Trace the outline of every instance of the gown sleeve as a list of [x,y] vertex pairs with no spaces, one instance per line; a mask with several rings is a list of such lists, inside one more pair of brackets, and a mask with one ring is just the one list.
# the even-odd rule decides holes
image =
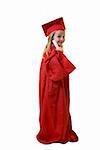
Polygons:
[[64,52],[58,51],[52,51],[50,55],[45,59],[46,68],[46,72],[49,78],[50,79],[54,81],[56,81],[61,80],[71,73],[76,67],[71,63],[63,53]]

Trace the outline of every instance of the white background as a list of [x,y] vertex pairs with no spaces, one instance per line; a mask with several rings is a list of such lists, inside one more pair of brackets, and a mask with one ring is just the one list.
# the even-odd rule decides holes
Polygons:
[[[31,150],[35,149],[40,150],[85,150],[87,149],[96,150],[100,149],[100,114],[99,107],[100,101],[100,67],[99,63],[100,55],[100,49],[99,44],[100,36],[99,28],[100,24],[99,15],[99,8],[100,10],[99,0],[40,0],[8,0],[1,0],[0,3],[0,149],[3,150]],[[66,31],[66,40],[64,46],[65,53],[67,56],[77,68],[70,76],[71,107],[70,107],[72,119],[73,128],[79,137],[79,142],[74,143],[45,145],[41,144],[37,141],[35,137],[39,130],[39,124],[38,120],[39,114],[39,99],[38,95],[39,89],[38,85],[39,77],[39,70],[41,59],[42,53],[48,39],[44,35],[41,26],[42,24],[63,16],[67,30]]]

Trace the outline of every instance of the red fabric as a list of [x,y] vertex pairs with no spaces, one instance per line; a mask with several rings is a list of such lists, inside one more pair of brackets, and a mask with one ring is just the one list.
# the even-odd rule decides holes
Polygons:
[[45,36],[47,36],[52,32],[56,30],[65,30],[65,27],[64,22],[62,17],[57,19],[56,19],[52,21],[42,25],[43,30],[45,34]]
[[51,27],[47,30],[47,35],[48,35],[52,32],[56,30],[65,30],[63,26],[61,25],[55,25]]
[[75,67],[66,57],[62,52],[56,50],[54,46],[52,46],[50,51],[49,56],[44,56],[41,63],[40,70],[39,89],[39,94],[40,114],[39,118],[40,126],[40,130],[36,137],[37,137],[37,140],[42,143],[47,144],[56,142],[65,143],[69,141],[73,142],[78,141],[78,137],[74,131],[72,130],[71,117],[69,108],[70,104],[69,82],[69,75],[75,68]]

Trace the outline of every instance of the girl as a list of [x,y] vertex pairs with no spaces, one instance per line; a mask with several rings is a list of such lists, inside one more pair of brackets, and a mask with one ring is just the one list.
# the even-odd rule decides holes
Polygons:
[[78,141],[78,137],[74,131],[72,129],[71,117],[69,108],[70,104],[69,82],[69,75],[75,68],[75,67],[67,58],[63,53],[63,43],[65,40],[65,24],[64,26],[63,18],[62,17],[57,19],[43,25],[42,26],[43,29],[46,36],[48,36],[48,42],[45,48],[40,68],[39,89],[39,95],[40,113],[39,118],[40,126],[40,130],[36,137],[38,141],[44,144],[48,144],[57,142],[61,143],[65,143],[69,141],[74,142]]

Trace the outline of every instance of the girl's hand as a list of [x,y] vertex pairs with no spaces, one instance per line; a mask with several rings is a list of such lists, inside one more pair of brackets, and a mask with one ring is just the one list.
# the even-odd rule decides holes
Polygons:
[[63,53],[63,47],[58,46],[57,42],[54,40],[52,41],[54,45],[55,46],[57,51],[62,51]]

